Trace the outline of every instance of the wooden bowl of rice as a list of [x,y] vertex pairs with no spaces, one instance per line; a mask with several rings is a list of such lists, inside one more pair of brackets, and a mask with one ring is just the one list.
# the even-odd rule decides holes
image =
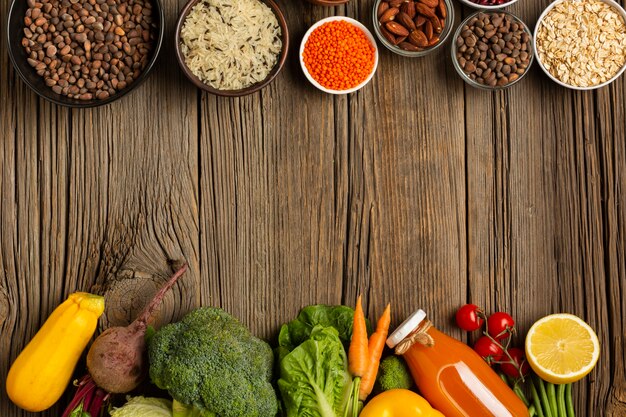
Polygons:
[[286,59],[289,45],[289,34],[284,15],[274,0],[190,0],[181,11],[177,22],[175,36],[175,50],[179,65],[189,80],[199,88],[212,94],[229,97],[237,97],[247,95],[258,91],[273,81],[282,68]]

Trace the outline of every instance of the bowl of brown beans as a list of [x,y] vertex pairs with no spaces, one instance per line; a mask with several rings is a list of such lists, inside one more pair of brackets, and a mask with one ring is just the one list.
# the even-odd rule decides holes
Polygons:
[[397,54],[407,57],[422,57],[435,51],[446,42],[452,32],[454,21],[454,7],[451,0],[378,0],[374,2],[373,15],[373,21],[374,31],[382,44],[388,49]]
[[145,80],[156,61],[163,37],[163,11],[159,0],[14,0],[8,16],[8,43],[9,55],[18,74],[25,83],[42,98],[60,105],[78,108],[94,107],[112,102],[127,94]]
[[534,58],[531,32],[524,22],[512,14],[501,10],[495,11],[479,11],[469,16],[461,23],[453,37],[451,52],[454,66],[458,73],[465,82],[474,87],[490,90],[506,88],[518,83],[528,72]]

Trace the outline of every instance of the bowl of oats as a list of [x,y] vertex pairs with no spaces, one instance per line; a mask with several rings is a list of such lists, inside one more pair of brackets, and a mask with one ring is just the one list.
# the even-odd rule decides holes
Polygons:
[[626,11],[614,0],[556,0],[546,8],[539,18],[534,33],[534,48],[536,60],[545,73],[554,81],[564,87],[577,90],[591,90],[607,86],[626,71]]
[[243,96],[258,91],[272,82],[282,68],[287,56],[289,41],[288,30],[284,16],[278,5],[272,0],[190,0],[180,13],[175,32],[175,47],[178,63],[189,80],[200,89],[216,95],[231,97]]

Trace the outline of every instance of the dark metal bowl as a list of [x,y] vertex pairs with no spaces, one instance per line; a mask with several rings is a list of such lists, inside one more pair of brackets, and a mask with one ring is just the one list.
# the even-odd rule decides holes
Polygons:
[[146,80],[157,59],[162,43],[164,32],[164,14],[160,0],[151,0],[153,4],[154,16],[158,18],[156,25],[158,31],[151,57],[140,76],[124,89],[103,100],[79,100],[55,93],[45,83],[44,78],[38,75],[33,67],[28,64],[27,60],[28,56],[21,44],[24,26],[24,17],[28,6],[26,0],[13,0],[8,16],[7,33],[9,56],[17,72],[24,82],[35,92],[44,99],[63,106],[78,108],[89,108],[108,104],[124,96],[137,87]]
[[216,89],[204,83],[196,76],[191,71],[187,66],[182,52],[180,46],[180,36],[183,25],[187,17],[193,6],[197,4],[199,0],[190,0],[181,11],[177,22],[175,34],[175,46],[176,56],[180,67],[188,79],[198,88],[216,95],[230,97],[237,97],[247,95],[258,91],[273,81],[281,70],[286,60],[289,46],[289,34],[287,25],[283,14],[278,5],[272,0],[261,0],[271,8],[275,15],[281,28],[281,32],[282,48],[276,64],[268,75],[265,80],[259,82],[251,86],[237,90],[222,90]]

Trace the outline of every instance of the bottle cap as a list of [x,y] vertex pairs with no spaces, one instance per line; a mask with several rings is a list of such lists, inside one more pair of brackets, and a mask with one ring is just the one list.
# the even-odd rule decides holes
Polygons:
[[426,318],[426,314],[423,310],[419,309],[410,316],[400,325],[396,329],[388,338],[386,342],[389,348],[393,348],[403,340],[417,328],[422,321]]

